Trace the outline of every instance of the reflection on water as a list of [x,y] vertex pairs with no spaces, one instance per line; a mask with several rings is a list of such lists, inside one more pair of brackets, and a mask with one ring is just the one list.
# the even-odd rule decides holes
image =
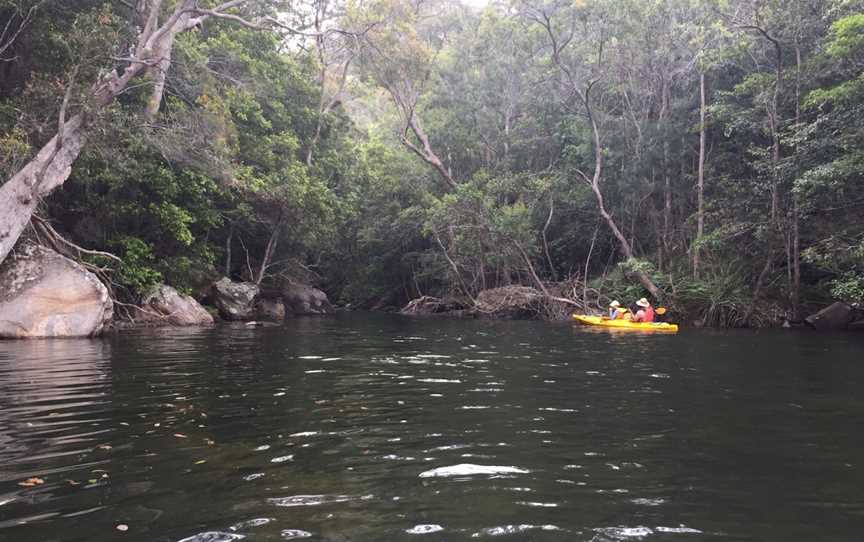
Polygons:
[[864,411],[862,337],[851,335],[824,336],[803,333],[686,331],[676,336],[608,334],[568,326],[526,322],[412,320],[380,315],[347,315],[329,319],[295,319],[280,328],[221,327],[201,330],[154,330],[126,333],[105,340],[0,342],[0,541],[68,541],[129,540],[203,542],[239,540],[586,540],[858,540],[864,526],[864,437],[859,424]]

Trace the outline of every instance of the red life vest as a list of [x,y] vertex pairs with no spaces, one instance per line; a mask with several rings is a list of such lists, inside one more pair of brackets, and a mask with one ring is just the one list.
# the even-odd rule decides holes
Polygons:
[[654,322],[654,311],[653,307],[647,307],[643,308],[638,312],[642,314],[640,321],[645,322]]

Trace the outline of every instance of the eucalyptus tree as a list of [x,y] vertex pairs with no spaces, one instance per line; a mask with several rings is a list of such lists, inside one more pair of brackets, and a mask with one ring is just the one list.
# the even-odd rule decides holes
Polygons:
[[589,4],[554,2],[519,6],[522,16],[540,26],[547,36],[547,57],[552,69],[557,73],[556,84],[560,90],[559,100],[575,114],[574,105],[582,111],[587,124],[593,149],[593,174],[589,175],[576,166],[572,172],[590,187],[595,197],[598,211],[618,242],[621,253],[631,265],[631,271],[647,291],[656,298],[662,298],[662,293],[651,278],[645,266],[636,262],[636,253],[605,202],[603,190],[606,131],[619,113],[619,109],[613,109],[621,97],[611,80],[610,66],[615,65],[615,57],[626,53],[618,41],[625,36],[616,34],[627,14],[627,7],[618,2],[597,1]]
[[[136,79],[149,72],[156,77],[146,111],[151,112],[157,109],[164,89],[164,71],[177,36],[212,19],[228,19],[246,26],[260,26],[243,18],[246,0],[232,0],[216,5],[201,5],[195,0],[181,0],[172,6],[164,5],[162,0],[143,0],[117,17],[110,10],[95,14],[89,24],[115,28],[116,41],[100,52],[98,58],[84,58],[67,73],[65,93],[57,115],[55,135],[37,151],[33,157],[0,187],[0,262],[8,255],[24,229],[39,201],[65,182],[86,141],[87,136],[98,116],[121,95],[125,93]],[[91,78],[82,84],[84,74]]]

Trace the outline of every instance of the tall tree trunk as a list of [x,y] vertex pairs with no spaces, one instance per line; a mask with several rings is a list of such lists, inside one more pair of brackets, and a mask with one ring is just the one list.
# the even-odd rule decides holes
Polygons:
[[692,265],[694,278],[698,278],[700,262],[700,251],[699,244],[702,239],[704,231],[704,171],[706,140],[706,108],[705,85],[705,73],[701,70],[700,75],[700,119],[699,150],[697,176],[697,229],[695,243],[693,249],[693,261]]
[[[792,307],[792,320],[796,322],[801,321],[801,312],[800,291],[801,285],[800,262],[800,242],[798,198],[794,191],[794,183],[791,191],[792,211],[791,221],[792,249],[792,279],[790,300]],[[795,130],[797,135],[800,129],[800,96],[801,74],[801,55],[800,46],[796,37],[795,45],[796,59],[796,78],[795,97],[796,101],[795,118]],[[795,149],[797,166],[797,159],[798,147],[796,143]]]
[[549,249],[547,236],[547,232],[552,220],[554,211],[554,200],[550,194],[550,205],[549,214],[542,230],[542,238],[545,255],[553,280],[557,282],[558,278],[557,272],[552,261]]
[[226,241],[226,248],[225,271],[225,276],[230,278],[231,271],[232,255],[232,244],[234,233],[234,224],[232,223],[229,230],[229,234]]
[[[662,241],[663,252],[666,259],[669,259],[670,245],[670,234],[672,218],[672,199],[671,178],[669,172],[669,139],[668,134],[663,136],[663,148],[662,165],[664,184],[663,236]],[[663,89],[661,123],[665,129],[665,121],[669,113],[670,103],[668,82],[664,81]]]
[[277,245],[283,222],[284,215],[281,214],[269,237],[265,250],[255,281],[257,285],[261,284],[266,275],[266,271],[270,265],[274,253]]

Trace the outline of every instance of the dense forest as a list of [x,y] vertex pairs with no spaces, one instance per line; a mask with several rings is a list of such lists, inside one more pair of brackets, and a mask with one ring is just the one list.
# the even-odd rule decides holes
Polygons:
[[490,302],[489,290],[520,286],[565,309],[648,296],[671,308],[678,318],[715,326],[758,326],[796,320],[835,299],[864,303],[864,2],[853,0],[501,0],[480,6],[452,0],[231,0],[0,0],[0,261],[22,236],[64,246],[101,275],[120,302],[133,303],[160,282],[197,295],[221,275],[265,286],[292,279],[316,284],[340,304],[361,308],[399,308],[418,298],[442,308],[470,308]]

